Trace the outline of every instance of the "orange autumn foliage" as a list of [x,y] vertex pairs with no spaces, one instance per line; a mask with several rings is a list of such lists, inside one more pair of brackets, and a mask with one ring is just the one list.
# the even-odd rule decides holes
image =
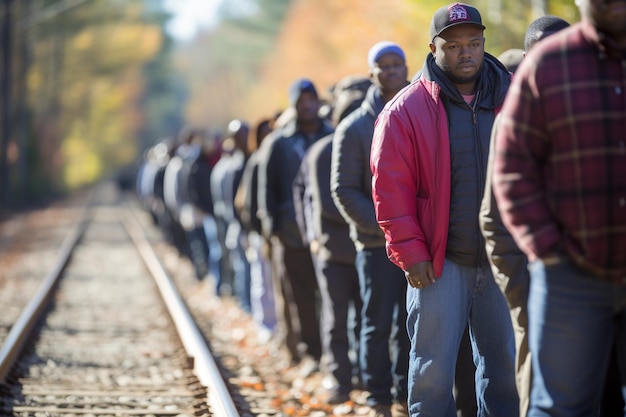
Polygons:
[[262,117],[270,102],[276,107],[284,108],[287,104],[287,90],[293,79],[303,76],[313,79],[321,94],[342,77],[354,73],[367,74],[367,52],[372,45],[381,40],[392,40],[401,45],[406,52],[410,75],[418,70],[428,50],[427,30],[417,29],[428,27],[431,11],[419,13],[405,0],[388,0],[384,2],[365,2],[361,0],[300,0],[293,3],[275,49],[263,66],[259,78],[241,110],[254,119]]
[[[187,56],[188,65],[196,74],[186,111],[187,121],[221,131],[232,118],[242,118],[254,123],[283,109],[288,105],[288,87],[298,77],[308,77],[314,82],[322,95],[337,81],[349,74],[367,74],[367,53],[370,47],[381,40],[396,41],[405,50],[410,78],[420,70],[429,51],[429,25],[434,10],[450,2],[443,0],[292,0],[282,21],[255,21],[262,13],[240,23],[229,21],[221,31],[205,35]],[[503,0],[466,0],[483,10],[483,19],[487,27],[485,34],[487,51],[497,55],[506,48],[522,45],[525,28],[532,18],[530,0],[507,2]],[[495,2],[506,8],[500,23],[490,22]],[[559,14],[573,22],[576,18],[568,10],[576,8],[570,4],[567,9],[557,9]],[[567,0],[550,0],[551,4],[561,4]],[[268,40],[268,27],[275,31]],[[264,0],[257,0],[262,7]]]

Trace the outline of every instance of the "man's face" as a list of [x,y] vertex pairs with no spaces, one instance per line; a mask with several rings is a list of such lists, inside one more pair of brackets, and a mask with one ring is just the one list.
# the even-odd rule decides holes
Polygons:
[[579,7],[582,16],[586,17],[599,31],[604,33],[619,42],[626,43],[626,0],[577,0],[576,3]]
[[314,93],[307,91],[303,91],[297,101],[295,107],[297,115],[297,119],[300,121],[311,121],[316,119],[320,105],[318,97]]
[[467,85],[474,85],[479,75],[484,58],[484,40],[482,28],[475,25],[467,24],[461,24],[447,29],[434,39],[430,46],[435,59],[436,63],[451,80],[456,86]]
[[408,69],[405,61],[400,55],[390,52],[382,55],[377,61],[375,66],[370,70],[372,77],[372,81],[384,91],[398,91],[404,87],[407,83],[407,79]]

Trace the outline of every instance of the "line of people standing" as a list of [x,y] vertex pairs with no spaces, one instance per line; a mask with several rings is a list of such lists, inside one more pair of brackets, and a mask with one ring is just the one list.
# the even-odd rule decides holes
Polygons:
[[[620,162],[619,126],[625,124],[624,77],[616,68],[624,64],[626,12],[616,6],[600,6],[591,0],[578,1],[583,21],[570,30],[562,19],[547,17],[532,23],[526,37],[555,38],[531,56],[531,65],[519,53],[520,81],[498,59],[484,51],[484,22],[476,7],[456,2],[435,11],[430,26],[430,53],[411,83],[402,47],[386,40],[371,46],[367,58],[368,77],[347,76],[334,86],[326,115],[320,112],[323,102],[310,78],[295,79],[288,91],[290,110],[258,124],[252,143],[247,122],[232,120],[222,141],[181,132],[179,141],[165,141],[150,151],[146,159],[157,161],[156,168],[144,168],[137,186],[145,188],[147,175],[164,167],[162,187],[153,187],[154,199],[142,198],[160,226],[194,265],[198,277],[214,276],[217,294],[232,293],[253,316],[268,337],[284,345],[294,364],[309,362],[308,371],[327,373],[329,404],[346,402],[355,387],[367,390],[371,417],[432,416],[528,416],[624,415],[624,404],[618,389],[625,380],[625,311],[624,176],[614,173],[625,165]],[[583,117],[564,119],[563,125],[593,118],[593,131],[602,133],[605,158],[563,153],[557,157],[576,162],[594,181],[571,189],[551,177],[548,142],[555,127],[540,116],[547,84],[539,90],[535,71],[545,54],[564,72],[571,63],[556,50],[599,63],[571,79],[587,76],[606,91],[604,102],[589,91],[587,107],[571,110],[573,96],[548,95],[552,107]],[[187,163],[196,163],[201,154],[205,178],[210,178],[210,204],[181,191]],[[615,208],[599,220],[600,202],[587,207],[574,196],[596,192]],[[578,318],[568,329],[572,341],[564,346],[556,329],[566,313]],[[562,203],[573,213],[579,206],[578,218],[565,216],[562,226],[552,207]],[[548,187],[565,194],[546,200],[538,166],[549,181]],[[594,388],[568,385],[578,376],[578,381],[594,380]],[[580,178],[564,163],[559,172],[566,178]],[[580,346],[572,363],[560,352]],[[573,301],[586,307],[579,313],[565,307]],[[588,254],[591,240],[603,253]],[[527,200],[526,187],[532,187],[536,199]],[[591,334],[595,322],[593,342],[580,339]],[[583,145],[587,127],[580,126]]]
[[[478,9],[459,2],[437,10],[431,22],[431,52],[418,79],[394,98],[378,117],[372,147],[373,192],[378,222],[385,232],[389,258],[404,270],[408,283],[408,328],[411,340],[409,391],[409,411],[412,416],[454,416],[450,390],[456,348],[468,320],[476,370],[478,415],[521,415],[513,407],[524,394],[522,415],[540,416],[624,415],[623,395],[619,391],[626,380],[625,364],[626,282],[626,217],[623,181],[623,134],[617,133],[626,121],[625,101],[623,95],[626,42],[626,9],[623,2],[577,1],[583,21],[540,42],[521,63],[512,82],[508,69],[484,51],[483,23]],[[482,204],[492,196],[484,190],[489,154],[494,152],[493,189],[505,229],[529,260],[530,283],[527,295],[507,291],[507,277],[500,277],[509,307],[496,286],[491,272],[499,272],[515,250],[486,253],[482,233],[491,240],[494,228],[483,230],[477,214]],[[519,302],[528,312],[528,345],[533,369],[529,391],[522,380],[518,393],[515,384],[513,334],[508,314],[521,319]],[[496,132],[493,150],[489,145],[496,114],[504,114]],[[619,388],[615,403],[607,406],[602,400],[613,388]],[[622,376],[613,385],[605,383],[614,372]],[[609,362],[615,348],[619,362]]]

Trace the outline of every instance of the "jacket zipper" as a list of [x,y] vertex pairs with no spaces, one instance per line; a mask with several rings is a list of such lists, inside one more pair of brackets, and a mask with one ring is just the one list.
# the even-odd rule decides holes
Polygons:
[[[476,144],[477,157],[480,162],[477,164],[478,174],[479,177],[482,182],[484,189],[485,181],[485,173],[483,168],[482,151],[482,145],[480,139],[480,132],[477,126],[477,108],[480,96],[480,90],[478,90],[475,97],[474,101],[473,106],[470,106],[472,114],[472,118],[477,141]],[[486,255],[484,244],[482,246],[480,236],[482,231],[478,230],[477,239],[477,244],[480,249],[479,254],[477,260],[477,267],[481,267],[481,261]],[[482,195],[478,195],[479,209],[482,199]]]

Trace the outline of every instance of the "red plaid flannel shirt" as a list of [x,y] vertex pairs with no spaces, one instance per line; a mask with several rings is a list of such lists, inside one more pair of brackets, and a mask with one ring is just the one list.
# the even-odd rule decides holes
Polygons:
[[497,154],[494,175],[494,190],[503,219],[519,246],[528,256],[530,261],[542,257],[560,244],[574,262],[588,271],[626,286],[626,52],[615,48],[587,22],[583,21],[546,39],[535,46],[525,58],[515,75],[504,105],[495,145]]

